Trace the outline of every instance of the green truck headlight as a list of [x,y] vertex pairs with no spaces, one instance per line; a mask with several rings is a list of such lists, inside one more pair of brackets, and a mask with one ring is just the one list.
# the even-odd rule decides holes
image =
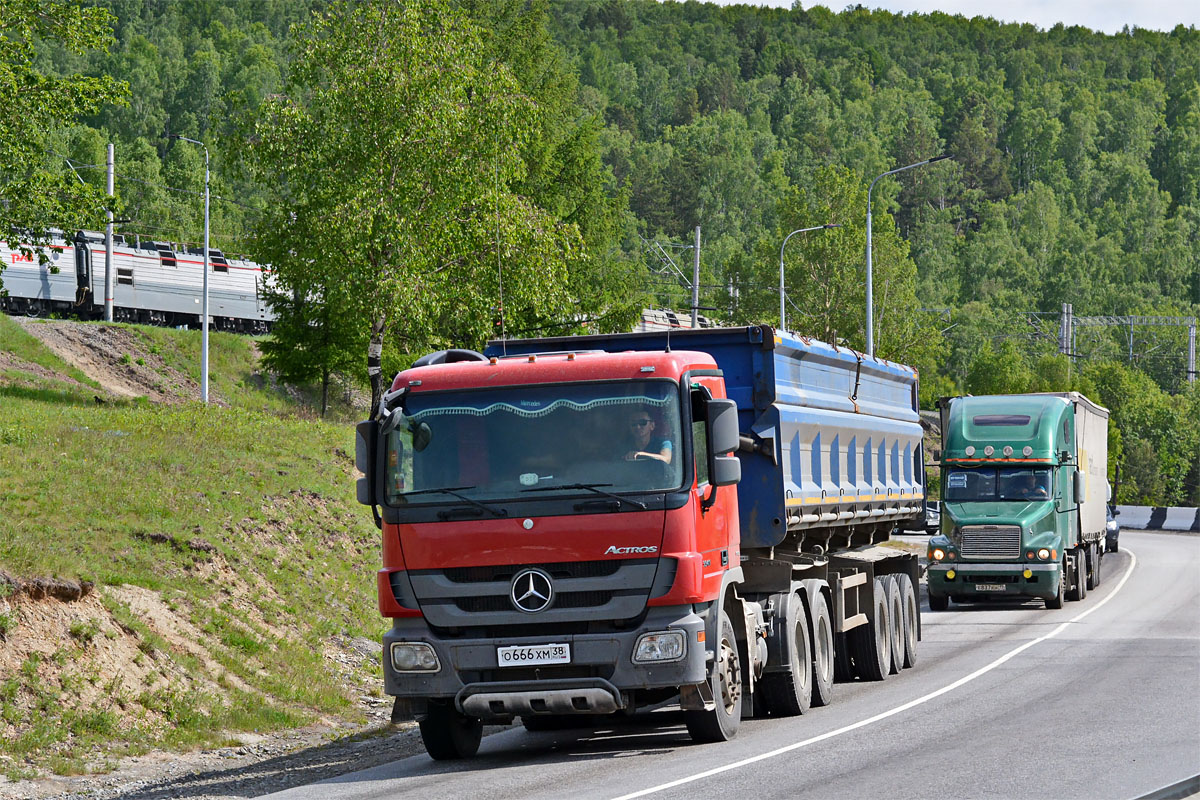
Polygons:
[[1037,551],[1037,555],[1038,559],[1045,561],[1050,559],[1051,555],[1051,551],[1046,548],[1042,548]]
[[665,631],[644,634],[638,639],[634,649],[633,662],[639,663],[663,662],[680,660],[685,654],[685,637],[683,631]]
[[930,551],[930,558],[935,561],[943,561],[946,557],[946,553],[943,549],[939,548],[935,548]]
[[398,642],[391,645],[391,656],[394,669],[399,672],[436,672],[440,670],[440,662],[433,648],[428,643],[412,642]]

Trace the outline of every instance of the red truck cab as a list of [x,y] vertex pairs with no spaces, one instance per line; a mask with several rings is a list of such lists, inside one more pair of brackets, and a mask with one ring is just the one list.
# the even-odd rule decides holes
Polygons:
[[379,608],[394,623],[384,640],[385,691],[397,698],[395,715],[416,715],[428,750],[436,758],[470,756],[478,745],[482,720],[506,721],[519,716],[532,728],[570,715],[615,713],[684,693],[700,728],[737,725],[738,698],[720,699],[710,654],[722,635],[716,603],[741,564],[735,483],[741,475],[737,457],[725,455],[738,446],[736,411],[712,355],[670,350],[613,353],[573,352],[490,358],[433,354],[397,376],[377,418],[359,426],[360,500],[377,508],[383,536],[383,568],[378,572]]

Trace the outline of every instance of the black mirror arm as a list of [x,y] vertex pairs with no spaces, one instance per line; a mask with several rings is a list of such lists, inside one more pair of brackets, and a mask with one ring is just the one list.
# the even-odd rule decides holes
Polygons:
[[715,503],[718,486],[711,485],[706,495],[702,498],[701,507],[701,512],[703,516],[710,510]]

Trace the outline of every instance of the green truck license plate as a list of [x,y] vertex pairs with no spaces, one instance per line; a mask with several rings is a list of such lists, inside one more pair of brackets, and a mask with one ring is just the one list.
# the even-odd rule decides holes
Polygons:
[[984,592],[1002,592],[1006,590],[1006,584],[991,584],[981,583],[975,585],[977,591]]

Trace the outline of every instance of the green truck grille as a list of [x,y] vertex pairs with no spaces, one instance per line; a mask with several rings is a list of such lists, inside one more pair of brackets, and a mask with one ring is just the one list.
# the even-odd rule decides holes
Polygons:
[[961,528],[960,556],[964,560],[1019,560],[1021,555],[1021,530],[1020,526],[996,525],[972,525]]

